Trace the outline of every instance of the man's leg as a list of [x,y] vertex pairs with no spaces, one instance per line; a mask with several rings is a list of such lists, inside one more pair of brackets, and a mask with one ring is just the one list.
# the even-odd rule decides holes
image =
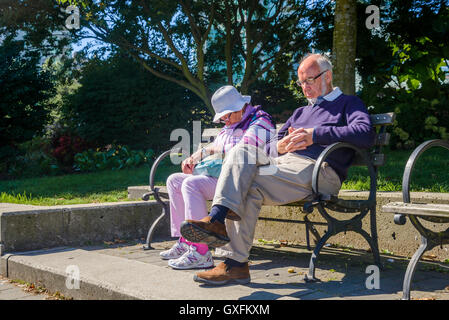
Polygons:
[[[244,144],[240,144],[231,149],[225,158],[220,176],[217,183],[216,191],[211,212],[208,217],[198,221],[194,220],[186,220],[181,225],[181,234],[190,241],[207,243],[210,247],[218,247],[224,245],[229,242],[224,223],[227,213],[231,210],[237,213],[243,210],[242,205],[253,180],[257,173],[258,167],[269,164],[270,160],[263,150],[251,145]],[[220,197],[217,201],[216,194],[224,195],[229,198],[225,204],[216,203],[222,199]],[[227,191],[218,191],[220,188]]]
[[[252,246],[256,224],[262,205],[281,205],[302,200],[306,198],[312,194],[311,183],[313,168],[315,164],[314,160],[298,156],[294,154],[287,154],[276,159],[275,164],[278,169],[275,173],[270,175],[258,174],[254,177],[252,184],[247,193],[246,199],[244,201],[244,207],[242,211],[236,212],[242,217],[241,221],[234,221],[226,220],[226,230],[231,242],[215,250],[218,256],[224,256],[242,263],[248,261],[249,252]],[[319,184],[320,192],[327,194],[338,194],[341,184],[338,176],[333,169],[326,164],[324,164],[320,171]],[[218,201],[218,204],[227,205],[226,200]],[[224,194],[218,195],[223,199],[227,199]]]
[[[241,216],[241,221],[232,221],[226,220],[226,228],[231,241],[226,245],[216,249],[216,254],[228,257],[224,263],[209,271],[197,273],[194,277],[194,281],[216,285],[220,285],[232,281],[243,283],[250,282],[248,263],[249,252],[253,242],[254,233],[260,209],[263,204],[272,205],[280,205],[301,200],[312,194],[311,179],[315,161],[292,154],[288,154],[276,159],[276,166],[278,170],[271,174],[260,174],[269,170],[263,165],[258,172],[253,178],[251,185],[247,190],[245,199],[242,199],[243,205],[240,211],[236,206],[232,208]],[[320,176],[320,191],[329,194],[337,194],[340,187],[340,181],[335,171],[325,164],[322,168]],[[226,202],[228,196],[233,194],[226,195],[226,190],[220,189],[220,193],[216,193],[215,201],[219,196],[218,204],[232,207],[232,202]]]

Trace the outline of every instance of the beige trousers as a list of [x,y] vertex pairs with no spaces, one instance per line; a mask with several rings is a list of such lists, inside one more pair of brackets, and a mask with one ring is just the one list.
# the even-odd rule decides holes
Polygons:
[[[288,153],[276,158],[269,158],[264,151],[251,145],[239,144],[233,148],[225,157],[213,201],[213,205],[220,204],[230,209],[241,217],[241,221],[233,221],[226,219],[226,227],[228,235],[231,241],[226,245],[215,250],[216,255],[228,257],[240,262],[248,261],[249,252],[252,246],[256,224],[262,205],[281,205],[305,199],[312,194],[312,176],[315,160],[292,153]],[[331,194],[337,194],[341,186],[340,180],[337,174],[327,163],[323,163],[320,173],[318,185],[320,193]]]

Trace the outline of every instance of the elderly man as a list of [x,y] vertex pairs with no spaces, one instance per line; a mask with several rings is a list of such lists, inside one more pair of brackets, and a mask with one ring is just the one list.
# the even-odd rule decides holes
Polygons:
[[[229,282],[246,283],[250,281],[248,262],[249,252],[252,245],[256,223],[262,205],[281,205],[305,199],[312,194],[312,173],[315,162],[321,152],[326,146],[338,141],[351,143],[361,148],[369,148],[374,142],[374,134],[368,113],[362,101],[358,97],[343,94],[338,87],[332,88],[332,65],[325,56],[318,54],[310,54],[301,60],[298,70],[298,83],[309,102],[308,106],[297,108],[278,133],[278,139],[269,151],[270,156],[277,152],[278,157],[270,157],[251,146],[246,145],[236,146],[226,157],[219,177],[211,211],[207,217],[201,220],[185,220],[181,227],[181,233],[188,241],[208,243],[212,247],[218,247],[216,253],[226,257],[226,260],[210,270],[197,273],[194,277],[194,281],[215,285],[222,285]],[[337,195],[355,153],[346,149],[338,149],[330,155],[320,171],[319,185],[321,193]]]

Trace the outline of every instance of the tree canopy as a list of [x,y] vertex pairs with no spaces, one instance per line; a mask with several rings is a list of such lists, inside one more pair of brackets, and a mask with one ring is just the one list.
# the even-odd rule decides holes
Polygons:
[[41,57],[39,52],[26,47],[26,43],[22,40],[14,40],[15,35],[8,35],[0,45],[0,160],[4,163],[5,158],[15,155],[17,144],[29,140],[37,133],[41,131],[47,122],[50,108],[48,100],[54,92],[54,88],[49,74],[41,69],[38,63]]
[[[161,0],[143,1],[125,1],[111,0],[107,1],[89,3],[83,11],[82,28],[74,33],[81,38],[93,38],[119,47],[140,62],[149,72],[158,77],[175,83],[195,93],[212,112],[210,101],[211,91],[224,82],[238,86],[243,94],[247,93],[251,85],[274,69],[286,79],[291,73],[291,63],[307,51],[312,35],[311,30],[318,13],[329,1],[286,0],[272,1],[247,0],[243,1],[188,0],[168,1]],[[164,72],[153,67],[155,61],[171,67],[172,72]]]

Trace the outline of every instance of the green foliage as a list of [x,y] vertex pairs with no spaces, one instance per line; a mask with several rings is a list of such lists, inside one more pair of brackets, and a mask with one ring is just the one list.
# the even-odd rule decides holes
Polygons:
[[192,131],[192,120],[207,119],[204,115],[205,109],[196,97],[188,91],[167,81],[159,79],[153,76],[134,61],[129,56],[117,53],[105,61],[95,58],[86,63],[82,71],[82,77],[79,81],[81,86],[72,94],[65,97],[66,102],[62,109],[62,118],[85,140],[100,148],[110,144],[127,145],[132,149],[152,149],[158,151],[168,148],[174,144],[170,139],[170,134],[174,129],[183,128]]
[[297,85],[293,79],[288,85],[284,85],[280,82],[270,81],[257,81],[251,88],[252,105],[262,105],[263,109],[270,114],[277,123],[283,123],[288,119],[296,108],[306,105],[307,103],[303,95],[301,90]]
[[40,58],[40,53],[34,50],[27,48],[25,41],[14,40],[15,34],[10,34],[3,41],[0,46],[0,150],[0,162],[4,163],[16,155],[18,144],[31,139],[43,129],[49,118],[49,109],[51,106],[46,103],[53,92],[53,86],[49,74],[43,71],[37,66]]
[[40,137],[36,137],[31,140],[23,143],[18,146],[18,151],[19,155],[12,160],[8,170],[8,175],[16,178],[35,177],[33,176],[53,175],[60,174],[62,171],[56,159],[49,155],[49,143],[47,139]]
[[141,151],[131,150],[126,146],[111,146],[109,150],[105,151],[97,151],[90,149],[81,153],[76,154],[74,158],[74,164],[75,170],[82,172],[90,172],[109,169],[112,170],[118,170],[126,168],[130,168],[139,166],[145,163],[150,164],[154,156],[154,152],[151,148],[145,152]]
[[358,57],[359,57],[358,70],[362,77],[362,88],[360,95],[367,105],[375,107],[371,112],[378,113],[395,111],[397,116],[392,132],[392,139],[391,143],[393,147],[409,149],[426,140],[435,138],[448,139],[449,117],[449,83],[446,78],[449,66],[447,58],[449,54],[449,44],[447,40],[449,36],[449,8],[447,2],[433,1],[390,1],[383,16],[389,17],[390,21],[381,21],[382,30],[378,32],[371,32],[363,26],[359,26]]

